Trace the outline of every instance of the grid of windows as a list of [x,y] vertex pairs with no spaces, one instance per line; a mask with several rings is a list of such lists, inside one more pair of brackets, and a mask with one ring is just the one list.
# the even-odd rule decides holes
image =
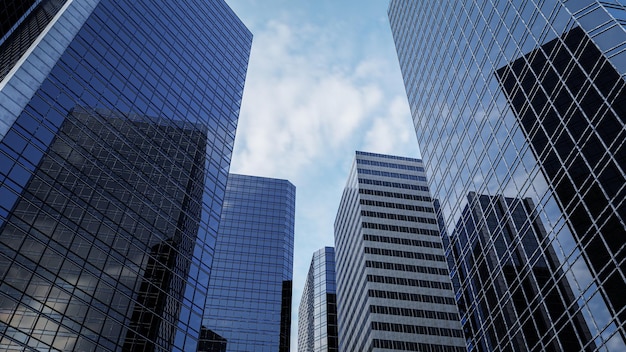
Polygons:
[[435,242],[403,238],[375,235],[364,234],[363,236],[365,241],[370,241],[388,243],[400,244],[404,245],[425,247],[436,248],[442,248],[442,244],[439,242]]
[[371,297],[381,298],[395,300],[400,300],[418,302],[434,303],[441,304],[452,305],[456,305],[454,298],[428,295],[412,293],[378,290],[370,289],[368,292],[368,296]]
[[[425,181],[421,160],[358,152],[345,188],[335,222],[335,235],[337,274],[337,293],[340,349],[347,351],[370,351],[384,348],[376,345],[375,341],[391,341],[398,346],[448,346],[453,349],[463,347],[465,343],[461,336],[461,329],[434,209]],[[432,319],[436,316],[449,317],[453,319]],[[403,183],[393,182],[397,178],[403,179]],[[385,202],[391,197],[394,203]]]
[[368,165],[379,166],[390,169],[396,169],[414,171],[418,171],[422,172],[425,170],[421,167],[410,165],[401,164],[386,162],[362,159],[357,159],[357,164],[362,165]]
[[448,275],[448,270],[443,268],[437,268],[406,264],[398,263],[392,263],[376,261],[372,261],[368,260],[366,263],[366,267],[377,268],[389,270],[415,272],[431,274],[438,275]]
[[34,6],[36,2],[35,0],[27,0],[23,1],[11,0],[5,0],[3,4],[3,8],[0,13],[0,18],[3,18],[0,22],[0,39],[3,39],[24,19]]
[[[250,49],[251,35],[224,1],[157,4],[150,1],[73,1],[41,0],[15,16],[24,19],[8,33],[7,41],[33,50],[19,60],[1,64],[12,66],[0,89],[2,116],[0,150],[0,346],[7,350],[54,350],[107,351],[132,350],[183,351],[196,350],[218,223],[226,181]],[[33,36],[40,38],[30,45]]]
[[295,187],[285,180],[230,174],[226,190],[209,284],[203,326],[225,339],[228,351],[242,351],[279,352],[288,351],[290,346],[291,306],[291,286],[292,282],[295,208]]
[[373,347],[377,348],[381,348],[395,350],[409,351],[430,352],[464,352],[466,351],[465,347],[452,346],[433,344],[419,343],[398,341],[390,340],[378,339],[374,339],[373,343]]
[[[422,280],[401,277],[397,277],[377,275],[368,274],[366,277],[368,282],[383,283],[391,285],[409,286],[426,288],[445,289],[450,290],[452,287],[450,283],[434,281]],[[384,266],[365,266],[370,267],[382,269]],[[398,269],[392,268],[386,270],[396,270]]]
[[[626,83],[581,28],[577,26],[559,38],[542,45],[541,50],[536,50],[498,70],[498,76],[527,138],[557,199],[560,209],[571,217],[567,218],[574,237],[586,255],[586,259],[612,314],[617,317],[619,324],[626,323],[626,296],[618,293],[626,291],[626,248],[624,238],[616,234],[623,233],[626,220],[626,145],[624,141],[626,130],[619,125],[626,121]],[[580,102],[574,100],[575,96],[584,96]],[[559,62],[557,66],[549,66],[552,61]],[[588,77],[582,84],[581,77]],[[575,145],[580,152],[574,153]]]
[[[626,66],[626,7],[623,1],[566,1],[476,0],[431,2],[404,0],[391,0],[389,18],[418,139],[433,196],[440,201],[438,216],[450,237],[447,251],[459,301],[465,305],[461,312],[469,350],[626,350],[625,291],[626,219],[626,160],[624,95]],[[520,219],[512,218],[513,212],[495,216],[503,197],[521,202],[525,199],[533,199],[533,211]],[[508,315],[495,315],[478,322],[471,320],[482,314],[479,302],[489,307],[491,296],[512,307]],[[489,273],[501,273],[502,282],[486,276],[482,280],[480,266]],[[538,298],[521,313],[512,313],[530,297]],[[546,227],[545,237],[540,230],[528,232],[526,227],[538,224]],[[483,206],[472,194],[491,195]],[[552,264],[537,266],[540,256]],[[464,304],[463,292],[475,292]],[[522,276],[509,282],[506,275]],[[547,301],[552,306],[569,308],[549,310]],[[507,264],[519,254],[519,263]],[[489,231],[489,241],[480,234]],[[528,233],[527,239],[515,237]]]
[[431,207],[399,203],[395,203],[378,201],[363,199],[361,199],[360,202],[363,205],[368,205],[380,207],[400,209],[432,213],[434,213],[434,209]]
[[[405,193],[389,192],[364,188],[359,188],[359,193],[364,194],[375,195],[381,197],[387,197],[404,199],[408,199],[420,201],[425,201],[429,202],[432,201],[430,197],[419,195],[409,194]],[[364,182],[361,183],[368,184],[372,184],[367,182],[367,180],[359,180]]]
[[[408,190],[419,190],[427,192],[430,190],[427,186],[411,184],[394,182],[382,180],[375,179],[359,178],[358,181],[361,184],[380,186],[387,188],[396,188]],[[423,199],[428,202],[430,198],[428,195],[414,195],[408,194],[407,197],[428,197],[428,199]],[[391,194],[389,191],[384,191],[380,190],[374,190],[372,191],[385,192]]]
[[372,330],[390,331],[410,334],[431,335],[436,336],[440,336],[461,337],[462,335],[461,330],[458,330],[446,328],[442,328],[430,326],[413,325],[407,324],[402,324],[383,322],[372,322]]
[[298,352],[338,352],[338,344],[337,307],[335,284],[335,255],[333,247],[326,247],[314,252],[303,293],[299,309],[298,324]]
[[362,210],[361,215],[365,217],[373,217],[383,219],[387,219],[399,221],[404,221],[418,223],[432,224],[436,224],[436,220],[432,218],[420,217],[416,216],[399,214],[393,213],[387,213],[370,211]]
[[403,308],[372,305],[369,310],[373,313],[391,315],[412,316],[410,317],[424,318],[446,320],[459,320],[458,314],[454,313],[445,312],[428,310]]
[[3,79],[13,67],[50,22],[67,0],[43,0],[38,1],[32,0],[20,1],[10,0],[6,0],[1,4],[4,5],[0,13],[2,13],[0,27],[0,79]]
[[[517,199],[501,197],[493,197],[471,193],[469,197],[469,203],[452,237],[461,239],[454,243],[453,254],[458,273],[453,280],[461,289],[457,297],[461,314],[467,314],[469,320],[466,324],[467,334],[483,329],[485,335],[481,348],[493,348],[509,338],[504,327],[520,325],[521,331],[509,343],[509,348],[514,349],[520,346],[540,346],[545,350],[593,350],[594,347],[589,330],[575,301],[567,278],[561,276],[559,260],[552,247],[544,242],[546,234],[543,224],[535,216],[535,208],[530,199]],[[553,317],[558,317],[565,314],[570,316],[569,320],[552,321]],[[471,252],[462,255],[463,248],[471,248]],[[471,309],[472,302],[477,302],[477,309]],[[491,299],[478,299],[484,295]],[[492,269],[497,267],[501,270],[497,272]],[[493,247],[485,245],[490,242]]]
[[439,237],[440,235],[438,231],[436,230],[413,227],[393,225],[376,223],[368,222],[362,222],[362,228],[377,230],[393,232],[398,232],[416,234]]
[[366,254],[370,254],[396,257],[434,261],[438,261],[442,262],[445,261],[445,256],[443,255],[429,253],[415,252],[404,251],[392,249],[381,248],[365,247],[363,252]]
[[408,180],[413,180],[426,181],[426,178],[423,176],[417,176],[413,174],[401,173],[387,171],[367,169],[363,168],[359,168],[358,171],[360,174],[364,175],[383,176],[391,178],[396,178]]

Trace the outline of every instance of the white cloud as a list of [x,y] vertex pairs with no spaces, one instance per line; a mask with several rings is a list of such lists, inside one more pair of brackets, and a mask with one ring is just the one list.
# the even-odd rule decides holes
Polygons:
[[[318,159],[325,158],[346,146],[358,144],[365,133],[359,131],[371,123],[374,115],[382,116],[374,123],[379,127],[387,124],[383,119],[389,116],[389,125],[384,128],[385,133],[381,138],[397,138],[391,130],[398,127],[401,108],[401,98],[396,98],[390,105],[377,79],[384,75],[384,63],[378,59],[364,60],[353,66],[344,64],[339,60],[333,60],[334,49],[342,46],[342,38],[319,34],[324,30],[310,25],[295,27],[282,22],[270,21],[263,30],[256,32],[244,97],[233,160],[233,172],[253,173],[285,178],[297,178]],[[405,120],[404,130],[409,130],[411,125],[409,120]],[[406,133],[402,132],[402,140],[407,141]]]
[[397,96],[392,100],[387,112],[387,114],[376,118],[371,125],[365,136],[366,150],[370,150],[382,153],[392,153],[402,148],[402,146],[408,145],[415,146],[414,152],[406,155],[414,157],[417,151],[417,146],[415,134],[411,121],[405,97]]

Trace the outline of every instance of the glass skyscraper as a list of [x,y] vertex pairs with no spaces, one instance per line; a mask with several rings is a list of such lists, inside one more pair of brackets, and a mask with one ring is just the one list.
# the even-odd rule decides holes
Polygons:
[[422,160],[362,152],[356,152],[356,157],[343,193],[335,222],[335,240],[339,345],[341,351],[368,351],[391,350],[460,352],[466,349],[434,206],[427,184]]
[[316,251],[313,256],[301,298],[298,315],[298,352],[338,352],[337,302],[336,293],[335,252],[333,247],[326,247]]
[[202,317],[251,43],[251,34],[222,0],[207,2],[96,1],[37,0],[21,2],[7,1],[0,42],[0,346],[6,350],[149,351],[194,351],[202,332]]
[[[391,0],[389,17],[415,128],[433,195],[441,201],[439,213],[450,241],[447,251],[459,303],[463,292],[473,291],[472,273],[490,253],[498,253],[500,244],[506,243],[506,249],[488,270],[496,276],[490,280],[504,280],[503,291],[492,298],[483,290],[466,302],[461,317],[470,350],[532,350],[569,350],[573,343],[580,349],[610,351],[626,349],[625,315],[626,205],[626,164],[624,94],[626,66],[626,8],[622,2],[586,0],[500,1],[481,0],[429,2],[425,1]],[[520,269],[530,278],[536,277],[543,258],[553,263],[528,287],[540,293],[524,314],[512,314],[506,333],[496,336],[490,332],[503,328],[494,320],[485,320],[475,327],[472,318],[480,315],[480,303],[494,298],[499,306],[515,305],[515,296],[524,285],[524,278],[514,282],[506,282],[507,263],[519,255],[525,258]],[[516,199],[492,228],[480,252],[472,254],[476,240],[482,236],[479,227],[466,229],[465,213],[479,207],[488,211],[474,216],[471,223],[488,224],[487,214],[497,212],[503,199]],[[522,223],[508,221],[522,203],[532,198],[534,211]],[[507,222],[520,233],[520,228],[540,223],[546,231],[528,232],[525,240],[507,235]],[[547,315],[546,328],[536,326],[539,336],[532,337],[526,328],[530,316]],[[567,325],[577,331],[571,342],[564,339]],[[476,254],[476,262],[468,266],[466,259]],[[581,314],[587,327],[579,328]],[[468,194],[480,195],[474,200]]]
[[[287,352],[290,347],[294,232],[295,220],[295,187],[286,180],[230,174],[227,185],[208,291],[208,297],[202,327],[224,340],[216,342],[209,338],[205,345],[213,347],[226,345],[225,351],[234,352],[258,351],[263,352]],[[203,352],[220,350],[207,348]]]
[[[561,270],[559,261],[552,247],[545,241],[546,231],[535,211],[535,206],[531,199],[519,199],[496,196],[478,195],[472,192],[468,196],[468,203],[452,235],[455,240],[451,249],[458,273],[455,277],[455,283],[459,292],[458,300],[461,314],[467,313],[468,321],[465,325],[465,332],[472,341],[477,341],[477,350],[493,351],[503,341],[509,342],[501,348],[508,350],[526,350],[520,346],[541,344],[544,351],[589,351],[594,349],[589,330],[577,305],[573,300],[572,290]],[[508,330],[519,324],[522,329],[510,338]],[[551,320],[565,314],[571,315],[571,319]],[[487,337],[483,339],[473,339],[475,335]]]

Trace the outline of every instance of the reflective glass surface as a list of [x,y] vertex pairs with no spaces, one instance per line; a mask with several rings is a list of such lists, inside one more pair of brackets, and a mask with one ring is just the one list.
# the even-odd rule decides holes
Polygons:
[[[626,149],[623,141],[626,134],[623,93],[626,58],[625,51],[624,2],[584,0],[504,1],[476,0],[435,2],[391,0],[389,17],[416,131],[433,195],[441,202],[438,214],[448,238],[444,239],[469,350],[598,350],[605,351],[626,350],[624,318],[626,303],[621,292],[625,291],[626,229]],[[537,295],[523,312],[514,307],[524,289]],[[523,254],[524,259],[515,271],[521,277],[513,283],[507,276],[512,258]],[[480,307],[496,306],[503,307],[498,318],[472,320],[489,314]],[[511,220],[519,206],[528,200],[534,208],[518,220]],[[539,257],[552,263],[539,275],[537,268]],[[489,281],[480,281],[479,267],[491,273]],[[523,229],[540,224],[546,230],[529,232]],[[530,322],[544,321],[546,325],[529,328]],[[490,223],[489,213],[496,217],[497,227]],[[487,260],[491,252],[498,260]],[[503,215],[495,215],[498,209],[504,209]],[[472,298],[463,294],[474,291]]]
[[337,308],[335,270],[335,253],[333,247],[326,247],[314,252],[300,303],[298,317],[298,352],[338,352],[338,346]]
[[[223,1],[197,2],[105,1],[68,2],[44,31],[35,26],[40,36],[34,48],[0,84],[3,131],[0,146],[0,346],[6,350],[148,351],[194,351],[201,332],[201,321],[234,138],[251,42],[251,34]],[[16,111],[15,120],[5,117]],[[41,6],[53,1],[39,1]]]
[[285,180],[230,174],[227,185],[213,263],[204,318],[202,326],[225,339],[226,351],[241,352],[247,351],[278,352],[289,351],[290,345],[291,310],[295,208],[295,187]]
[[[471,192],[468,196],[468,204],[451,237],[458,240],[451,249],[458,266],[453,266],[457,271],[454,279],[460,312],[467,316],[465,333],[471,341],[477,341],[476,348],[482,350],[504,349],[518,351],[525,350],[520,346],[541,344],[545,345],[544,350],[555,351],[590,351],[595,348],[588,327],[578,306],[573,299],[571,287],[560,269],[560,262],[552,247],[545,242],[546,230],[536,214],[532,199],[518,199],[480,195]],[[508,331],[498,327],[519,325],[521,330],[510,338]],[[474,330],[485,334],[483,339],[473,338]],[[571,314],[571,319],[552,320],[565,314]],[[505,296],[510,296],[509,300],[498,300]]]

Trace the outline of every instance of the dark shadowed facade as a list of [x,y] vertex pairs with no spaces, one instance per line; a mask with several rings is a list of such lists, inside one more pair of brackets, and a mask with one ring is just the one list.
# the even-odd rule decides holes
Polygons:
[[[464,324],[464,332],[479,350],[490,351],[502,341],[510,341],[506,348],[515,351],[524,351],[523,345],[543,344],[545,351],[590,351],[594,348],[588,328],[576,303],[569,284],[560,269],[560,264],[553,248],[545,243],[546,231],[536,214],[533,200],[488,196],[469,193],[467,205],[451,239],[455,246],[449,255],[456,273],[455,286],[462,289],[458,301],[460,312],[470,318]],[[565,314],[570,314],[572,319],[552,320]],[[521,330],[508,328],[521,324]],[[493,236],[501,231],[504,236]],[[474,336],[487,336],[479,340]],[[511,330],[515,331],[515,335],[510,335]]]
[[[170,350],[183,297],[184,279],[189,270],[193,246],[199,227],[207,132],[201,127],[181,123],[162,125],[141,117],[75,108],[65,120],[0,232],[2,243],[18,250],[15,260],[22,264],[37,263],[33,274],[3,258],[3,286],[22,287],[33,294],[31,300],[42,300],[54,292],[54,301],[46,300],[50,318],[21,306],[16,307],[13,314],[22,318],[5,331],[10,336],[30,327],[29,322],[53,322],[54,318],[84,323],[84,328],[104,343],[113,346],[123,340],[124,350],[155,350],[156,345]],[[88,350],[93,345],[89,340],[61,326],[55,338],[55,345]],[[45,278],[52,275],[62,288],[54,288]],[[107,319],[105,313],[113,314],[124,320]],[[45,331],[35,331],[33,335],[43,338]]]
[[626,279],[626,254],[624,225],[626,221],[626,178],[624,174],[626,167],[626,144],[622,142],[625,135],[623,126],[626,121],[626,83],[581,28],[576,27],[562,36],[543,45],[538,49],[500,69],[496,73],[525,134],[562,211],[568,215],[568,223],[579,246],[609,307],[622,325],[626,320]]

